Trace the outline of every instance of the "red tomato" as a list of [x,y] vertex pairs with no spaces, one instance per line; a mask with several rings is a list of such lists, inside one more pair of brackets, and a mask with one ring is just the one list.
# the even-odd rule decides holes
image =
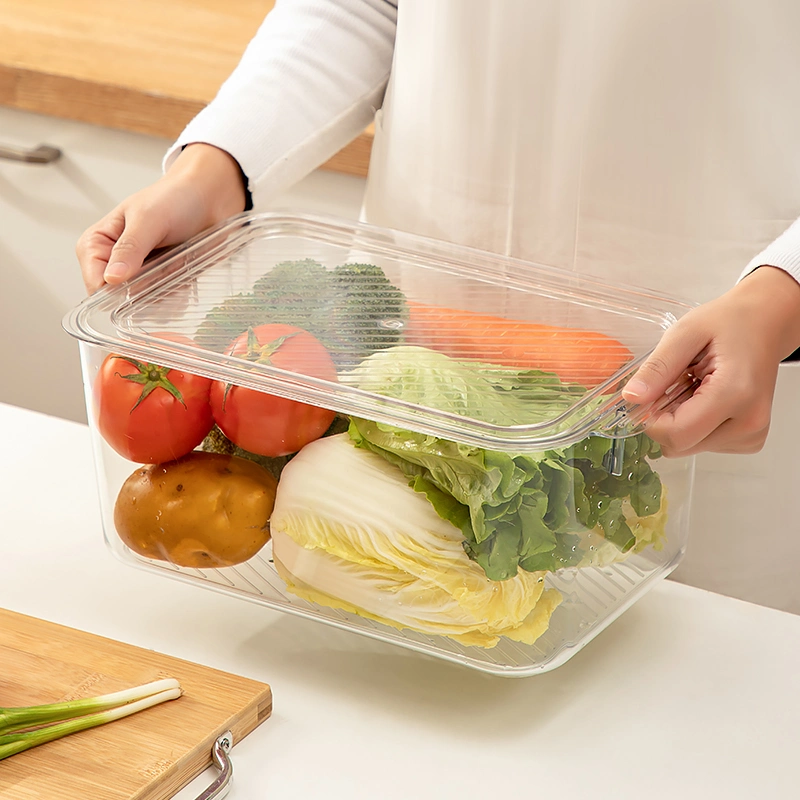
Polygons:
[[198,446],[214,425],[209,399],[211,380],[202,377],[116,355],[109,355],[102,364],[93,387],[95,417],[100,432],[106,442],[125,458],[140,463],[161,463],[179,458]]
[[[336,412],[263,392],[215,381],[211,389],[211,405],[215,421],[226,436],[240,447],[253,453],[273,457],[296,453],[305,445],[321,436],[330,427]],[[266,364],[302,375],[333,381],[337,379],[336,368],[326,348],[313,336],[303,329],[283,324],[266,324],[251,329],[237,338],[228,349],[227,353],[257,363]]]

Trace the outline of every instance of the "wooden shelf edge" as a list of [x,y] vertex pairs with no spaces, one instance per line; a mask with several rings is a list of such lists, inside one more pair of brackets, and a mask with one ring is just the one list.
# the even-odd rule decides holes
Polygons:
[[[173,140],[178,136],[185,126],[205,105],[201,102],[147,93],[118,86],[89,82],[73,78],[0,65],[0,105],[20,110]],[[323,165],[322,169],[363,177],[367,174],[374,130],[370,127]]]

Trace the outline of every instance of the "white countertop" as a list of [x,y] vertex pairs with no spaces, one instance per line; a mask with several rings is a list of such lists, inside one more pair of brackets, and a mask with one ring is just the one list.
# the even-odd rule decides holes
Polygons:
[[[123,565],[113,558],[103,541],[87,427],[0,404],[3,446],[0,462],[0,606],[271,683],[274,694],[274,715],[234,748],[233,800],[256,798],[366,798],[370,800],[515,797],[569,800],[692,798],[799,798],[797,747],[800,716],[800,617],[664,581],[565,665],[549,673],[521,680],[497,678]],[[210,769],[177,796],[182,800],[195,797],[214,775]]]

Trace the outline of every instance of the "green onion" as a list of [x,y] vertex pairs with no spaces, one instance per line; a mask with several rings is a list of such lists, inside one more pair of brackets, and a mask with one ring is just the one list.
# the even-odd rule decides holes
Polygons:
[[0,760],[36,746],[76,732],[108,723],[171,699],[175,699],[181,695],[180,683],[173,679],[164,679],[126,690],[97,697],[44,705],[15,708],[0,708]]

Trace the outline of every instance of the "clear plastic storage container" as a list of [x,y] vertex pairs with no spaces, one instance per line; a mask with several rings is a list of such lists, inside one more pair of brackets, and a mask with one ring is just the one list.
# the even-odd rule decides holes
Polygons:
[[[80,343],[106,540],[114,554],[127,563],[495,674],[523,677],[564,663],[680,562],[686,541],[693,459],[666,459],[642,430],[650,409],[625,406],[620,389],[670,325],[690,308],[676,300],[433,240],[334,219],[276,214],[238,216],[153,261],[144,274],[122,286],[103,290],[80,304],[64,322]],[[689,377],[668,395],[676,403],[692,386]]]

